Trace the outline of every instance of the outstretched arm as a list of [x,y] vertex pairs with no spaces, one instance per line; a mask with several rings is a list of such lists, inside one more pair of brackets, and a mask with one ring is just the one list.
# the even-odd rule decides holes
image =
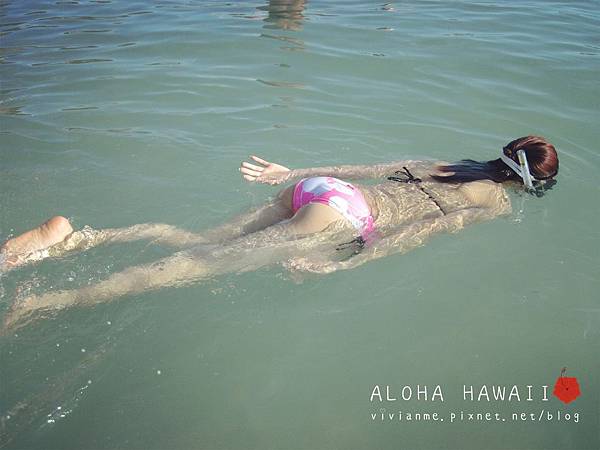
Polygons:
[[432,161],[424,161],[408,160],[370,165],[346,165],[322,167],[299,169],[289,169],[261,159],[255,156],[250,157],[260,165],[243,162],[240,169],[245,180],[274,185],[312,176],[329,176],[347,179],[370,179],[383,178],[392,174],[397,170],[407,167],[415,177],[425,178],[431,173],[435,171],[435,166],[440,162]]
[[347,260],[336,262],[314,263],[304,258],[291,261],[287,266],[293,269],[317,273],[330,273],[338,270],[351,269],[371,260],[397,253],[405,253],[424,244],[430,237],[438,233],[447,232],[453,233],[457,232],[469,224],[489,220],[509,210],[503,209],[481,208],[475,207],[455,212],[439,217],[419,221],[399,228],[384,236],[370,247],[366,248],[360,253]]

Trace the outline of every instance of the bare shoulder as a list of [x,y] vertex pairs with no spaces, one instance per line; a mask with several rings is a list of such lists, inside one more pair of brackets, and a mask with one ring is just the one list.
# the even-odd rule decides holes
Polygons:
[[510,212],[510,201],[506,191],[499,182],[497,183],[490,180],[479,180],[462,184],[459,188],[459,191],[471,202],[476,206],[486,208],[497,210],[498,214],[506,213]]

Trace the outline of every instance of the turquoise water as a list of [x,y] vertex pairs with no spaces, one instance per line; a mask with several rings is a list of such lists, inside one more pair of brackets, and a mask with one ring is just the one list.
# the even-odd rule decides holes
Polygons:
[[[440,236],[411,253],[374,261],[351,271],[297,277],[276,266],[248,273],[224,275],[202,284],[128,296],[119,301],[55,313],[0,339],[0,447],[15,449],[392,449],[591,449],[600,448],[600,348],[598,171],[600,167],[598,2],[337,2],[132,2],[126,1],[68,2],[1,1],[1,60],[0,241],[57,214],[68,216],[76,226],[114,227],[146,222],[164,222],[197,231],[214,226],[272,196],[275,188],[243,182],[236,167],[251,153],[294,167],[383,162],[406,158],[493,159],[509,140],[527,134],[542,134],[557,146],[561,160],[557,186],[542,199],[512,193],[514,214],[449,236]],[[0,314],[4,315],[15,298],[28,294],[83,286],[124,268],[168,255],[170,250],[142,242],[118,246],[107,246],[13,271],[0,278]],[[519,385],[521,401],[464,401],[463,386]],[[445,400],[369,401],[375,384],[399,399],[403,386],[442,387]],[[564,366],[581,385],[581,396],[567,406],[551,395],[554,384]],[[445,422],[371,419],[382,412],[438,412]],[[507,421],[450,421],[450,413],[501,413]],[[553,420],[512,420],[512,413],[541,413]],[[541,385],[548,385],[548,402],[538,393]],[[526,401],[527,384],[534,386],[532,401]]]

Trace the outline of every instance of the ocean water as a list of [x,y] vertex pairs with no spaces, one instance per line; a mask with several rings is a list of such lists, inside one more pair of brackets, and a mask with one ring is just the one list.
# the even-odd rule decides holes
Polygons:
[[[325,275],[297,275],[277,265],[241,274],[228,274],[194,285],[127,296],[117,301],[51,313],[0,339],[0,448],[19,449],[600,449],[600,345],[598,172],[600,168],[599,4],[593,1],[414,1],[383,3],[359,1],[19,1],[0,1],[0,241],[26,230],[55,214],[66,215],[75,226],[115,227],[147,222],[169,223],[195,232],[215,226],[275,195],[277,188],[244,182],[236,169],[252,153],[294,168],[392,161],[407,158],[494,160],[508,140],[528,134],[543,135],[556,145],[561,163],[557,185],[541,199],[512,190],[513,215],[436,238],[411,253],[379,259],[352,270]],[[0,316],[5,316],[14,300],[30,294],[86,286],[124,268],[170,255],[171,250],[145,242],[100,247],[12,271],[0,277]],[[564,366],[578,381],[582,395],[567,405],[551,394]],[[477,398],[483,387],[505,386],[509,392],[516,385],[521,397],[502,400]],[[406,414],[437,413],[442,420],[406,420]],[[379,386],[383,401],[371,394]],[[444,397],[432,396],[438,384]],[[473,386],[474,400],[463,396]]]

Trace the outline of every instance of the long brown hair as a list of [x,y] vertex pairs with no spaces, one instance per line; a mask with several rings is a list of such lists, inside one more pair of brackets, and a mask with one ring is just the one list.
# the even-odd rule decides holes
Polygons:
[[[532,176],[538,180],[551,180],[557,175],[559,165],[557,153],[554,146],[544,138],[539,136],[527,136],[513,140],[503,148],[503,153],[518,164],[517,150],[524,150]],[[441,182],[466,182],[487,179],[500,183],[507,181],[522,181],[519,176],[499,158],[498,159],[482,162],[467,159],[439,167],[439,172],[454,172],[449,176],[437,175],[432,175],[433,178]]]

